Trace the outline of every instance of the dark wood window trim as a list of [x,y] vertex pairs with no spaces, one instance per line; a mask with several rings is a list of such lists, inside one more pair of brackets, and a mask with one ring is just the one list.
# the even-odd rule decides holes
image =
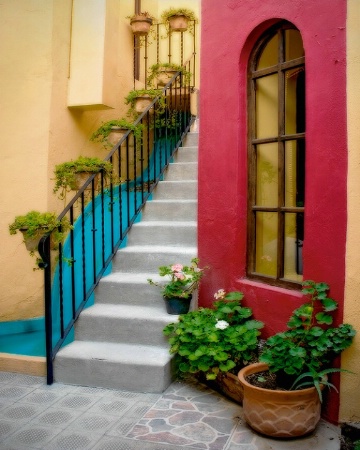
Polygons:
[[[285,206],[285,146],[287,141],[294,141],[305,147],[305,123],[301,132],[290,134],[285,134],[285,71],[293,68],[305,69],[305,56],[285,62],[285,29],[297,29],[286,21],[271,28],[259,41],[252,53],[249,66],[248,89],[249,121],[248,154],[248,228],[247,277],[270,284],[287,288],[297,289],[302,285],[297,281],[289,280],[284,278],[284,263],[285,213],[297,213],[297,217],[304,216],[304,206],[293,207]],[[278,205],[274,207],[260,206],[256,204],[256,178],[257,174],[256,151],[258,144],[277,143],[279,164],[278,165],[279,184],[278,195]],[[277,273],[275,278],[255,272],[256,260],[255,254],[256,250],[256,212],[276,212],[278,222],[277,257]],[[278,109],[278,135],[264,138],[256,138],[255,134],[256,126],[256,80],[274,74],[278,74],[278,90],[279,94]],[[261,53],[270,40],[278,33],[278,64],[256,70]]]

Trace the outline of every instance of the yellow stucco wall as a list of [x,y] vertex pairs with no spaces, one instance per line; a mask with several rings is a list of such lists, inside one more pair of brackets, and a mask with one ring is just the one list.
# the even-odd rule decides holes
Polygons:
[[360,232],[359,221],[360,199],[360,86],[358,81],[360,70],[360,4],[358,0],[348,0],[347,29],[347,110],[348,132],[348,223],[347,235],[345,300],[344,322],[350,323],[354,326],[358,333],[352,346],[342,355],[342,367],[355,373],[353,374],[342,374],[342,379],[340,397],[340,422],[360,422],[360,302],[359,298],[360,286],[359,270],[360,266]]
[[[7,228],[16,215],[22,215],[32,210],[61,212],[65,204],[53,194],[53,171],[56,164],[76,158],[80,155],[105,157],[108,151],[100,144],[91,142],[89,138],[102,122],[126,116],[128,107],[124,103],[124,98],[133,87],[133,37],[127,16],[134,14],[135,0],[92,0],[96,10],[102,11],[101,17],[95,17],[96,28],[102,46],[95,56],[102,68],[97,74],[84,74],[84,84],[77,80],[77,97],[85,96],[82,88],[91,94],[87,80],[91,78],[97,95],[93,105],[81,105],[81,101],[76,107],[69,107],[69,86],[74,80],[76,65],[72,59],[75,50],[82,49],[79,30],[83,23],[73,20],[76,8],[90,0],[2,0],[0,6],[0,102],[1,106],[0,135],[0,186],[1,192],[0,213],[0,266],[1,270],[0,297],[0,321],[10,321],[43,316],[43,271],[33,271],[34,261],[26,250],[20,235],[10,236]],[[142,10],[150,12],[159,18],[162,10],[172,6],[186,7],[195,11],[199,18],[201,0],[142,0]],[[88,52],[92,45],[89,41],[84,52]]]

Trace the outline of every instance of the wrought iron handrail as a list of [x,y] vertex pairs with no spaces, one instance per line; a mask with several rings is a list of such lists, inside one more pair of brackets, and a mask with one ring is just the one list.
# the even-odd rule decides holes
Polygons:
[[[45,319],[46,345],[47,383],[52,385],[54,378],[53,361],[60,348],[73,339],[74,325],[82,310],[93,303],[94,291],[102,276],[111,270],[111,262],[120,247],[125,245],[128,232],[134,222],[139,219],[144,204],[151,196],[153,190],[162,177],[174,154],[180,146],[194,119],[190,109],[190,96],[193,91],[193,86],[179,70],[134,123],[143,125],[141,138],[136,137],[133,130],[129,130],[112,149],[105,159],[113,164],[113,172],[110,178],[102,170],[90,176],[58,217],[59,221],[67,217],[71,225],[71,229],[65,241],[55,251],[51,245],[51,233],[44,236],[40,241],[38,248],[44,270]],[[195,52],[184,64],[185,70],[192,72],[195,68]]]

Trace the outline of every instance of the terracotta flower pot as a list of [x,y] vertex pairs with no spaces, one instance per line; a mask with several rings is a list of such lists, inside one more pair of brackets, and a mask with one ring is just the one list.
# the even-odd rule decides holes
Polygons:
[[[91,172],[77,172],[75,175],[75,183],[73,191],[74,190],[80,190],[81,188],[87,180],[93,173]],[[95,191],[97,190],[99,182],[100,176],[99,172],[95,177],[94,180],[94,187]],[[91,190],[92,188],[92,183],[90,183],[86,188],[85,190]]]
[[314,430],[320,419],[321,405],[318,393],[314,387],[301,390],[287,391],[264,389],[250,384],[245,378],[252,374],[268,370],[268,366],[263,363],[254,363],[240,370],[238,377],[244,388],[243,411],[246,422],[255,430],[267,436],[286,438],[297,437],[311,433]]
[[172,31],[183,32],[187,30],[188,26],[188,19],[186,16],[182,15],[176,15],[169,17],[169,26]]
[[130,24],[134,35],[140,36],[144,36],[148,34],[150,30],[151,24],[152,26],[152,20],[153,19],[142,16],[138,15],[139,16],[136,16],[130,20]]
[[177,72],[177,70],[169,68],[163,67],[164,68],[160,68],[156,78],[157,82],[157,84],[161,86],[165,86]]
[[220,372],[217,377],[216,381],[222,393],[242,405],[243,401],[244,389],[237,376],[229,372]]
[[152,103],[153,99],[149,96],[145,94],[144,96],[138,97],[137,97],[134,108],[137,113],[141,113],[145,111],[148,106]]

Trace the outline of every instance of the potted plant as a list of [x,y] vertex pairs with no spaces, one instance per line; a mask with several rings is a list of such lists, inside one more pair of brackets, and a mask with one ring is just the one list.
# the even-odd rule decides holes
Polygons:
[[135,125],[124,118],[107,121],[104,123],[91,135],[90,140],[96,142],[101,142],[105,147],[110,146],[114,146],[124,135],[128,130],[132,131],[137,143],[141,144],[143,129],[144,131],[144,124],[139,124]]
[[113,165],[109,162],[96,157],[86,157],[80,156],[75,160],[65,162],[56,166],[54,171],[55,175],[55,185],[53,191],[55,193],[60,191],[59,198],[65,198],[67,192],[71,190],[78,190],[90,175],[98,172],[103,171],[106,179],[110,179],[112,175]]
[[216,300],[213,308],[202,308],[179,316],[179,321],[166,326],[163,331],[169,339],[171,353],[175,355],[176,366],[180,376],[191,374],[199,376],[216,382],[220,391],[241,403],[243,395],[243,390],[236,376],[240,368],[249,362],[254,360],[257,354],[258,339],[263,323],[252,319],[252,310],[241,305],[243,294],[239,292],[225,292],[222,288],[214,296]]
[[161,16],[161,22],[164,23],[168,33],[173,31],[180,32],[184,32],[188,30],[192,34],[194,30],[194,24],[197,23],[197,19],[193,11],[189,9],[185,8],[169,8],[171,9],[164,10]]
[[150,86],[151,85],[156,84],[160,86],[165,86],[177,72],[181,72],[183,76],[183,84],[190,82],[191,74],[190,72],[186,70],[184,66],[179,65],[171,63],[158,63],[151,66],[149,70],[148,82]]
[[[39,244],[40,239],[47,233],[51,233],[51,248],[56,249],[59,243],[63,241],[65,235],[71,228],[70,223],[66,217],[65,217],[60,220],[59,221],[56,214],[52,212],[47,212],[43,213],[33,210],[24,215],[16,216],[14,222],[9,225],[9,231],[12,236],[19,231],[23,234],[24,243],[31,256],[34,256]],[[42,259],[38,258],[36,260],[37,266],[41,266]]]
[[158,111],[165,109],[165,101],[162,95],[162,91],[157,89],[137,89],[129,92],[129,93],[125,98],[125,104],[130,105],[128,112],[128,116],[132,116],[136,118],[140,114],[142,113],[148,108],[155,98],[159,97]]
[[159,275],[162,277],[168,277],[169,281],[166,283],[162,283],[156,282],[151,279],[146,280],[152,285],[155,285],[161,288],[161,292],[165,302],[168,314],[181,314],[185,313],[189,310],[192,293],[198,288],[201,277],[202,278],[205,269],[200,269],[198,266],[199,258],[193,258],[190,265],[174,264],[159,267]]
[[[322,282],[318,283],[308,280],[303,283],[303,294],[310,298],[307,302],[294,311],[287,325],[288,329],[271,337],[266,341],[259,359],[260,362],[244,368],[239,372],[239,379],[244,388],[244,398],[243,407],[245,419],[251,427],[263,434],[275,437],[297,437],[312,432],[320,419],[322,396],[322,389],[327,386],[334,387],[327,379],[327,375],[342,370],[332,367],[333,359],[351,345],[355,332],[350,324],[341,324],[337,327],[331,326],[333,321],[332,314],[337,308],[337,302],[327,296],[329,286]],[[267,384],[270,375],[273,386]]]
[[132,30],[133,34],[139,36],[144,36],[148,34],[155,19],[151,14],[146,11],[135,14],[131,16],[127,16],[126,18],[130,19],[130,23]]

